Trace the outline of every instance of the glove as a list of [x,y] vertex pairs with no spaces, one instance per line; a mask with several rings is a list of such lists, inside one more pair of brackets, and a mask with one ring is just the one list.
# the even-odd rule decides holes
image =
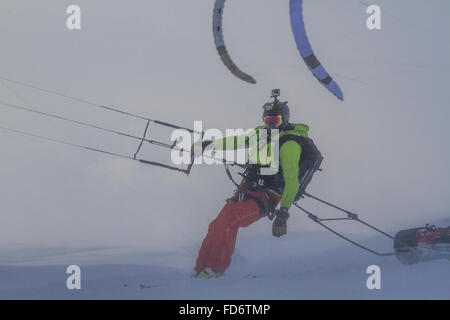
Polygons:
[[211,140],[204,140],[206,141],[202,141],[195,143],[193,143],[191,147],[191,162],[193,163],[195,159],[201,156],[203,156],[202,155],[204,151],[212,142]]
[[275,211],[275,217],[276,215],[274,222],[273,221],[272,232],[273,236],[277,237],[281,237],[287,233],[287,221],[289,217],[288,208],[284,207],[279,208],[281,209]]

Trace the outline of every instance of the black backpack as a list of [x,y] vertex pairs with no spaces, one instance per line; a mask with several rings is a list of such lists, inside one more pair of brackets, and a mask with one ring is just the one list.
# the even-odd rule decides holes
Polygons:
[[285,142],[290,141],[294,141],[298,143],[302,149],[301,155],[299,163],[299,179],[300,185],[299,190],[295,198],[295,201],[298,201],[303,195],[308,185],[311,181],[314,173],[319,170],[323,159],[322,155],[314,143],[312,139],[306,137],[294,135],[286,135],[281,137],[279,142],[280,148]]

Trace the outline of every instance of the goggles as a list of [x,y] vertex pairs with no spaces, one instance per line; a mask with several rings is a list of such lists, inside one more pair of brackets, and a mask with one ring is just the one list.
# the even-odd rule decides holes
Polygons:
[[282,123],[282,116],[280,115],[270,115],[268,116],[264,116],[264,118],[263,119],[266,126],[272,129],[275,129],[279,127]]
[[266,111],[269,111],[273,109],[274,105],[274,103],[267,103],[263,105],[263,109]]

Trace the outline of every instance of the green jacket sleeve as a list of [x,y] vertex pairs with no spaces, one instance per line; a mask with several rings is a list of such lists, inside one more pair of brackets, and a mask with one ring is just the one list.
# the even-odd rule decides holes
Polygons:
[[216,150],[236,150],[244,148],[248,147],[247,146],[247,140],[245,136],[232,136],[213,141],[213,145]]
[[249,141],[250,135],[258,134],[256,133],[263,127],[257,127],[249,134],[245,134],[238,136],[233,136],[225,137],[225,138],[213,141],[213,145],[216,150],[235,150],[247,148],[249,147]]
[[288,141],[283,144],[280,150],[280,163],[282,170],[284,180],[285,184],[281,200],[281,207],[285,207],[290,208],[295,199],[299,189],[300,185],[298,177],[299,173],[299,162],[302,149],[295,141]]

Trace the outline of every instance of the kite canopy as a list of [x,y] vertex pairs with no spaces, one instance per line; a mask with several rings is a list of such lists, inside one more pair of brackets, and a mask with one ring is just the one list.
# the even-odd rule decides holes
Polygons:
[[[290,0],[290,17],[293,34],[299,51],[304,61],[309,69],[322,85],[335,95],[339,100],[344,101],[343,93],[339,86],[327,72],[315,55],[313,51],[306,32],[303,15],[303,0]],[[222,23],[223,21],[223,13],[226,0],[215,0],[213,20],[213,30],[215,45],[222,61],[229,70],[238,78],[252,84],[256,83],[255,78],[240,70],[232,60],[226,48],[224,40]]]
[[216,48],[221,59],[225,66],[237,77],[242,80],[251,84],[257,84],[254,78],[239,69],[232,60],[226,48],[224,40],[222,23],[223,19],[223,13],[225,2],[225,0],[216,0],[214,9],[213,24],[213,31]]
[[297,46],[298,49],[302,57],[309,69],[320,82],[325,87],[337,97],[338,99],[344,101],[343,93],[339,86],[332,78],[318,60],[313,51],[306,32],[303,14],[303,0],[290,0],[290,16],[292,29]]

